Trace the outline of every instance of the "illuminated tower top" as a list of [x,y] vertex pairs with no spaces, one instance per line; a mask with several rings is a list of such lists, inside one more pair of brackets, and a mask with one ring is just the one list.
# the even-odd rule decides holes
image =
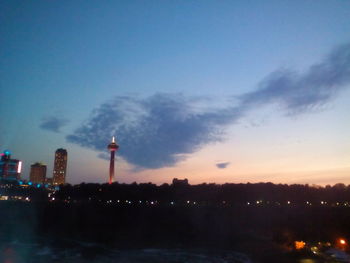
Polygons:
[[112,140],[111,142],[108,146],[109,151],[117,151],[119,149],[119,145],[115,142],[115,138],[113,135]]

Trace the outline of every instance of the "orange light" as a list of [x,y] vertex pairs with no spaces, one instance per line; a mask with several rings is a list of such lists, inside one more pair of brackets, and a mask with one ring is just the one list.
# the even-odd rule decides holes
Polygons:
[[343,239],[340,239],[339,242],[341,245],[345,245],[346,243],[347,242]]
[[305,248],[306,243],[303,241],[295,241],[295,249],[299,250]]

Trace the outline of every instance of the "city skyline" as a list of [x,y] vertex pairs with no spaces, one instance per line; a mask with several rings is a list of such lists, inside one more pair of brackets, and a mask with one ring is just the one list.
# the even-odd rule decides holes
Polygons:
[[62,147],[69,152],[67,183],[94,182],[104,183],[109,173],[110,154],[106,146],[114,135],[121,147],[117,157],[117,181],[121,183],[141,182],[170,183],[173,178],[187,178],[192,185],[204,182],[226,183],[266,182],[281,183],[303,183],[323,185],[341,183],[350,184],[350,124],[348,120],[350,91],[350,26],[348,22],[350,3],[345,1],[321,1],[317,2],[293,1],[282,2],[270,0],[263,3],[196,1],[182,1],[176,3],[131,1],[114,3],[87,3],[83,1],[54,3],[39,1],[33,4],[14,1],[1,3],[0,34],[2,42],[0,68],[0,107],[5,125],[0,125],[0,152],[9,149],[15,158],[23,161],[22,178],[29,178],[30,165],[37,162],[46,163],[49,175],[53,169],[53,152]]

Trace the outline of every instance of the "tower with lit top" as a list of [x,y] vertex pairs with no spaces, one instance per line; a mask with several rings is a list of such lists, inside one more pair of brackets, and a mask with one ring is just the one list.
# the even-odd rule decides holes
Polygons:
[[119,149],[119,145],[115,142],[115,137],[113,136],[110,144],[108,144],[108,150],[109,150],[111,155],[110,156],[110,161],[109,178],[109,184],[112,184],[114,179],[114,170],[115,156],[115,152]]

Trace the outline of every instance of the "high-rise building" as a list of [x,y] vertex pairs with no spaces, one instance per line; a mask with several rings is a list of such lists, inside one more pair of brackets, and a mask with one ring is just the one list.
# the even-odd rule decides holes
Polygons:
[[110,161],[109,178],[109,184],[112,184],[114,180],[114,168],[115,156],[115,152],[119,149],[119,145],[115,142],[115,138],[113,135],[111,143],[108,145],[108,149],[110,152],[111,153],[110,157]]
[[35,163],[31,165],[30,176],[30,180],[32,183],[39,184],[44,184],[46,181],[46,174],[47,168],[45,164],[39,163]]
[[10,151],[6,150],[0,156],[1,156],[0,163],[0,179],[13,180],[20,180],[20,177],[22,165],[22,161],[15,159],[11,159],[11,155]]
[[53,174],[53,183],[54,185],[58,185],[65,184],[66,180],[67,157],[67,152],[65,149],[59,148],[61,149],[57,149],[55,153],[54,167]]

